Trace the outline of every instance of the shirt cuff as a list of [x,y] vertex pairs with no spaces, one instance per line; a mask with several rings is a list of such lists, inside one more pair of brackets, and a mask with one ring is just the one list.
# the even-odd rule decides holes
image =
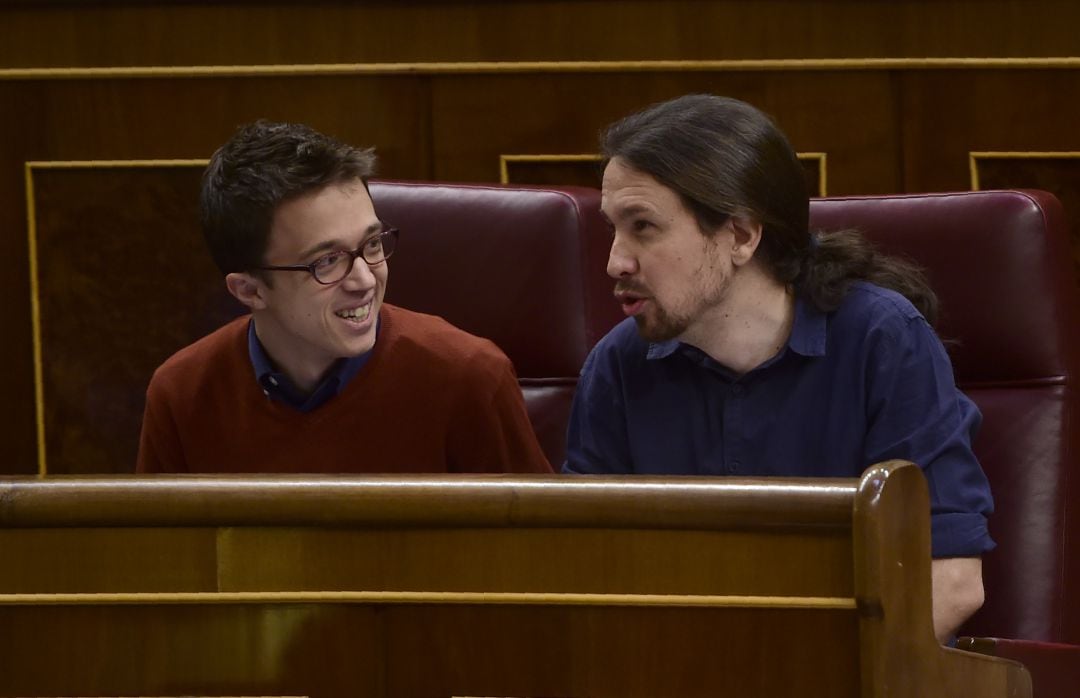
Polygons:
[[986,517],[979,513],[935,513],[931,518],[932,558],[964,557],[976,557],[993,549],[996,545],[989,534]]

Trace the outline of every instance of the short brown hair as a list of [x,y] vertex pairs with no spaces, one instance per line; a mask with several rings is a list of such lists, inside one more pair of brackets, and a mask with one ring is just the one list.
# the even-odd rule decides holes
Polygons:
[[283,201],[332,184],[342,184],[359,180],[366,186],[375,169],[376,160],[373,149],[357,149],[302,124],[280,123],[261,120],[242,127],[215,152],[203,176],[200,200],[200,214],[203,233],[211,255],[223,274],[250,270],[263,264],[274,212]]

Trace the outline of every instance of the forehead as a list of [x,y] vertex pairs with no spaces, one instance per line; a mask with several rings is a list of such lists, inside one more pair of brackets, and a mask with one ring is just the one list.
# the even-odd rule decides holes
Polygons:
[[601,207],[606,216],[612,219],[645,211],[651,211],[672,214],[684,208],[681,199],[673,190],[657,181],[654,177],[631,166],[618,158],[613,158],[605,169],[603,178]]
[[369,228],[379,222],[370,197],[362,182],[358,181],[329,185],[286,200],[279,205],[273,215],[268,245],[268,249],[300,250],[324,243],[356,244],[365,235]]

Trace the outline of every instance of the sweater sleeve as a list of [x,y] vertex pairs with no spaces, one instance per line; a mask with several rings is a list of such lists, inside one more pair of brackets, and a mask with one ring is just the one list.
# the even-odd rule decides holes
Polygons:
[[148,388],[136,465],[136,473],[161,473],[186,472],[187,468],[183,456],[181,442],[162,382],[155,376]]
[[450,423],[447,459],[450,471],[458,472],[484,472],[551,473],[552,469],[540,446],[528,416],[522,394],[511,361],[495,348],[496,356],[486,353],[471,358],[469,369],[464,372],[460,399]]

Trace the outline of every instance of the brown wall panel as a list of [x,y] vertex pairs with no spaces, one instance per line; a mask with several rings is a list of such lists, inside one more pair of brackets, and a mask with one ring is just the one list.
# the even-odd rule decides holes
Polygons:
[[19,563],[0,566],[0,594],[154,592],[211,592],[218,589],[217,528],[166,528],[162,527],[128,528],[103,527],[74,529],[56,528],[24,529],[0,528],[0,547],[6,560],[18,559]]
[[[571,607],[315,604],[206,604],[152,605],[8,606],[0,610],[6,632],[0,635],[0,652],[15,668],[0,676],[0,691],[6,695],[91,696],[342,696],[434,698],[457,696],[556,696],[562,698],[629,698],[790,695],[795,685],[803,697],[859,696],[857,659],[860,654],[856,611],[769,608],[577,608]],[[723,652],[701,652],[702,647],[724,647]]]
[[91,66],[526,60],[600,60],[974,56],[1074,56],[1080,49],[1075,28],[1080,22],[1080,7],[1066,0],[910,0],[854,2],[850,0],[747,2],[743,1],[563,0],[440,2],[429,0],[394,2],[249,3],[241,2],[36,2],[0,3],[0,68]]
[[900,191],[935,191],[964,190],[970,188],[969,153],[976,151],[1080,151],[1080,130],[1076,127],[1080,112],[1080,70],[944,70],[940,71],[912,71],[901,74],[904,177]]
[[228,294],[197,230],[197,199],[202,166],[121,167],[38,168],[32,169],[36,222],[37,286],[44,413],[44,445],[50,472],[128,472],[133,469],[144,401],[142,397],[154,369],[172,353],[216,328],[242,310]]
[[[533,185],[571,185],[593,187],[601,187],[603,168],[598,156],[571,155],[567,156],[551,155],[528,156],[520,155],[511,160],[503,159],[501,183]],[[805,171],[808,189],[815,196],[826,196],[827,170],[825,153],[800,154],[799,159]]]
[[611,122],[648,104],[691,92],[711,92],[743,98],[772,114],[789,136],[797,151],[828,152],[830,194],[897,192],[900,180],[897,104],[890,73],[877,71],[812,73],[786,71],[674,73],[635,72],[519,75],[447,76],[433,80],[432,108],[435,179],[455,181],[499,181],[499,155],[510,153],[588,153],[597,151],[600,131]]
[[[218,550],[218,582],[220,591],[297,590],[430,591],[431,580],[425,570],[440,569],[440,583],[450,590],[480,592],[538,592],[555,588],[571,593],[644,594],[714,594],[834,597],[854,594],[848,571],[853,554],[850,540],[840,533],[791,531],[773,531],[764,546],[759,532],[731,531],[703,531],[605,530],[569,527],[524,532],[495,529],[428,531],[423,529],[314,531],[310,529],[268,528],[236,528],[222,533]],[[345,549],[350,555],[330,565],[325,563]],[[602,576],[595,573],[598,558],[607,561]],[[550,556],[560,559],[560,565],[550,565]]]
[[7,369],[0,374],[0,390],[11,397],[0,404],[0,436],[3,440],[3,457],[0,472],[24,474],[38,472],[35,437],[34,380],[31,336],[31,323],[24,162],[41,149],[44,134],[34,118],[41,112],[42,85],[0,82],[0,134],[4,134],[0,154],[0,259],[11,260],[0,277],[0,309],[3,313],[4,342],[0,342],[0,360]]

